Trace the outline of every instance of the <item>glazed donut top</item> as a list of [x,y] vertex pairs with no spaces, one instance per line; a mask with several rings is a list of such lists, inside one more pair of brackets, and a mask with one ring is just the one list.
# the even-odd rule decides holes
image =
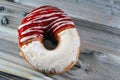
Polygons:
[[44,35],[48,35],[49,34],[54,37],[55,35],[56,37],[57,33],[61,32],[61,31],[66,29],[67,28],[73,28],[74,26],[74,24],[71,18],[61,10],[55,7],[49,6],[43,6],[41,7],[40,7],[36,9],[35,9],[32,11],[26,16],[25,17],[22,22],[21,26],[18,27],[18,32],[19,46],[21,47],[23,44],[24,43],[32,39],[36,38],[40,40],[41,41],[45,40],[44,39]]

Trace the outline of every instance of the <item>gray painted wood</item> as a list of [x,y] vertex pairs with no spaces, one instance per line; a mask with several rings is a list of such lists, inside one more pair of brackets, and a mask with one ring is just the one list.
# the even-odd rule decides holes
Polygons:
[[[41,0],[29,0],[29,3],[28,0],[19,0],[19,3],[22,4],[23,4],[31,6],[38,7],[44,5],[52,5],[60,8],[70,15],[71,16],[76,17],[74,18],[79,18],[85,20],[93,22],[100,24],[104,24],[105,25],[114,27],[119,28],[120,28],[120,8],[119,6],[118,8],[119,4],[120,1],[118,0],[64,0],[66,1],[62,0],[53,0],[49,1],[43,0],[45,1]],[[71,11],[72,10],[74,11]]]
[[[16,1],[20,2],[19,3],[20,4],[7,2],[3,0],[1,1],[0,2],[0,6],[4,6],[5,7],[5,11],[0,12],[0,16],[5,16],[9,19],[9,24],[5,25],[0,25],[0,53],[0,71],[6,72],[12,74],[26,78],[35,80],[44,79],[42,80],[49,79],[54,79],[65,80],[63,79],[70,80],[120,80],[119,76],[120,72],[120,38],[119,21],[119,17],[114,15],[114,16],[109,13],[109,7],[105,8],[104,7],[104,6],[99,5],[95,7],[97,5],[90,3],[94,0],[90,0],[92,1],[86,3],[86,0],[82,3],[76,4],[76,1],[74,0],[70,4],[69,0],[67,0],[63,3],[62,1],[55,0],[51,0],[50,2],[38,0],[35,2],[31,0],[28,2],[23,4],[27,4],[22,6],[23,2],[18,1],[23,1],[23,0],[14,0]],[[76,27],[78,30],[81,37],[81,42],[82,44],[80,50],[81,48],[81,54],[77,64],[70,70],[66,73],[61,75],[57,75],[52,77],[50,76],[46,76],[34,70],[25,62],[23,58],[19,56],[19,50],[17,46],[17,28],[20,24],[25,12],[29,12],[32,9],[37,6],[43,5],[45,4],[49,4],[57,6],[64,10],[65,12],[72,16],[73,20],[75,23]],[[65,9],[63,8],[67,5],[64,4],[68,4],[67,6],[71,6],[74,11],[71,11],[70,7],[66,7]],[[97,4],[103,4],[101,1],[95,0]],[[104,0],[107,2],[103,5],[109,5],[109,4],[108,0]],[[34,7],[28,6],[25,5],[32,5],[32,3]],[[84,0],[78,0],[80,2]],[[55,1],[58,3],[53,3]],[[41,2],[40,4],[36,2]],[[94,13],[96,14],[94,16],[93,12]],[[102,21],[104,22],[102,24],[101,20]],[[88,7],[90,7],[89,9],[88,11]],[[111,19],[110,17],[112,17],[112,21]],[[115,27],[113,26],[118,25]],[[24,0],[25,1],[27,1],[28,0]],[[86,5],[85,6],[85,7],[82,6]],[[97,20],[98,17],[98,22]]]
[[0,80],[29,80],[27,79],[13,75],[7,73],[1,72],[0,73]]

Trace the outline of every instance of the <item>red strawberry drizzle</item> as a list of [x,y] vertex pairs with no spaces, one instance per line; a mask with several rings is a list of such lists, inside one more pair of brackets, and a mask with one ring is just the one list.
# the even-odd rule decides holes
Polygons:
[[[58,33],[64,30],[69,28],[73,28],[74,26],[75,25],[70,23],[72,23],[72,19],[68,16],[62,11],[59,9],[55,7],[49,6],[44,6],[37,8],[31,11],[23,20],[21,25],[23,26],[18,28],[18,33],[19,45],[20,47],[26,42],[34,38],[31,38],[25,41],[23,39],[23,42],[20,40],[32,35],[36,35],[36,38],[39,38],[42,42],[44,38],[44,34],[45,35],[49,34],[47,33],[51,34],[52,37],[56,36],[57,34]],[[54,26],[54,24],[61,22],[59,21],[63,21],[64,22],[62,23],[61,23],[58,25]],[[24,31],[28,31],[29,28],[30,30],[30,32],[26,32]],[[29,22],[30,22],[29,24],[25,24]],[[61,18],[61,20],[57,20],[59,19]],[[64,21],[68,21],[65,23]],[[64,24],[63,26],[60,25]],[[25,33],[24,35],[23,32],[25,32]],[[56,27],[60,26],[59,27],[59,28]],[[52,27],[53,26],[55,27]],[[33,30],[35,31],[32,31]],[[40,32],[41,31],[43,32]]]

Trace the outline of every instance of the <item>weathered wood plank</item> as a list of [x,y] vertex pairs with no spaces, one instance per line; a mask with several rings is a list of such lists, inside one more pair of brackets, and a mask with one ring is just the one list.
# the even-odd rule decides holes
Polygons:
[[[84,53],[93,53],[91,54],[86,54],[88,55],[81,54],[80,59],[79,57],[79,62],[83,60],[85,60],[86,64],[82,63],[85,65],[87,64],[92,69],[87,69],[92,71],[87,72],[81,69],[67,71],[69,72],[64,74],[52,77],[52,79],[56,79],[63,80],[65,79],[70,80],[77,80],[81,79],[82,80],[86,80],[90,79],[92,80],[96,79],[101,80],[110,80],[114,79],[115,80],[120,80],[119,76],[120,72],[119,68],[120,64],[120,40],[119,19],[120,18],[116,19],[116,16],[114,16],[108,15],[108,12],[104,11],[109,9],[108,8],[103,10],[102,11],[103,7],[100,7],[102,12],[105,12],[105,14],[100,13],[96,11],[99,8],[96,8],[88,10],[88,5],[84,8],[79,5],[73,5],[76,4],[73,0],[73,4],[70,3],[67,5],[64,5],[68,3],[63,3],[62,1],[52,0],[50,2],[38,0],[36,0],[35,4],[37,4],[36,6],[47,4],[55,5],[61,8],[72,16],[81,37],[81,44],[82,42],[81,48],[81,52]],[[0,24],[0,46],[1,44],[0,48],[0,71],[2,71],[13,74],[30,79],[38,79],[42,76],[43,80],[45,76],[38,72],[33,70],[19,55],[19,51],[17,47],[17,28],[19,25],[23,17],[25,12],[29,12],[30,10],[34,8],[34,7],[27,6],[19,4],[7,2],[5,1],[0,1],[0,6],[4,6],[7,10],[0,12],[0,16],[6,16],[10,22],[6,26]],[[71,8],[66,7],[64,10],[64,6],[71,6],[76,11],[71,11]],[[53,3],[53,1],[60,2],[58,3]],[[41,5],[36,2],[41,2]],[[107,62],[106,63],[102,63],[101,61]],[[30,0],[29,4],[33,1],[31,0]],[[113,27],[117,24],[116,28]],[[86,67],[85,66],[82,68],[86,69]],[[20,73],[24,73],[26,75],[24,75]],[[16,73],[13,72],[16,70]],[[97,18],[99,19],[97,22]],[[99,54],[99,53],[103,55],[99,55]],[[111,63],[109,64],[105,64],[107,63]],[[111,64],[115,64],[113,65],[109,65]],[[90,11],[89,13],[87,12]],[[115,65],[116,65],[118,66],[114,66]],[[109,74],[106,73],[108,72]]]

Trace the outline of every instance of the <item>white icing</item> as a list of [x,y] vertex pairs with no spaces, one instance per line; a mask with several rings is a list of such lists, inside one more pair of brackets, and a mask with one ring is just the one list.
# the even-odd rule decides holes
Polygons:
[[[31,26],[33,27],[29,27],[27,30],[29,29],[29,30],[32,29],[44,29],[44,27],[38,26]],[[25,30],[25,31],[26,31],[26,30]]]
[[33,13],[40,11],[42,11],[49,8],[50,7],[43,7],[45,8],[40,8],[36,10],[35,10],[27,15],[26,17],[30,17]]
[[30,22],[27,22],[19,26],[18,29],[22,29],[21,28],[32,23],[32,21],[28,21]]
[[67,19],[71,19],[69,17],[65,17],[63,18],[59,18],[55,20],[51,23],[48,25],[51,25],[59,21]]
[[[57,22],[50,28],[55,28],[57,26],[58,27],[62,22],[62,24],[71,23],[71,21],[67,21],[69,20],[65,21],[64,20],[62,21]],[[72,22],[72,23],[73,23],[74,22]]]
[[[48,21],[53,19],[57,19],[59,17],[51,17],[51,18],[40,20],[35,21],[36,19],[40,19],[41,18],[36,18],[25,23],[19,26],[18,29],[20,29],[27,25],[31,24],[32,23],[38,23]],[[41,28],[46,28],[48,26],[44,26]],[[40,26],[39,25],[39,27],[40,27]]]
[[[40,23],[40,22],[46,22],[46,21],[50,21],[51,20],[57,19],[58,17],[50,17],[46,19],[38,20],[37,19],[40,19],[40,18],[35,18],[35,19],[33,19],[34,22],[39,22]],[[36,21],[35,21],[36,20]]]
[[[24,42],[32,38],[36,38],[37,36],[38,35],[35,34],[31,35],[24,37],[20,40],[20,42]],[[44,37],[42,36],[44,35],[40,34],[41,37]]]
[[[21,32],[22,35],[30,32],[35,31],[44,32],[41,30],[39,30],[44,28],[39,26],[35,26],[33,27],[27,28],[25,31]],[[33,30],[32,31],[32,29],[33,29]],[[34,31],[34,29],[35,29],[35,30]],[[36,29],[37,29],[37,30],[36,31]]]
[[49,32],[53,27],[54,29],[52,32],[54,33],[56,30],[65,25],[72,24],[70,25],[74,25],[75,24],[71,21],[67,21],[69,20],[65,21],[64,20],[62,21],[56,22],[50,29],[49,28],[47,32]]
[[33,30],[29,29],[24,31],[20,34],[24,35],[22,34],[27,34],[27,33],[36,31],[37,32],[42,32],[44,31],[37,29],[39,30]]
[[64,70],[69,64],[70,66],[70,63],[75,61],[78,55],[78,51],[80,46],[80,41],[79,36],[76,29],[74,28],[70,29],[68,29],[63,31],[59,33],[58,34],[60,41],[56,49],[52,50],[48,50],[44,47],[42,43],[38,41],[34,41],[28,44],[29,45],[24,45],[21,49],[28,60],[33,66],[40,70],[45,70],[46,72],[49,71],[53,71],[55,70],[56,72],[60,72]]
[[[39,11],[44,12],[46,12],[46,9],[50,9],[52,7],[46,6],[48,7],[41,8],[34,11],[28,14],[26,17],[28,17],[33,16],[31,15],[37,12],[41,12]],[[55,10],[57,9],[53,10],[54,11],[61,11],[59,10]]]
[[70,21],[66,23],[63,23],[54,28],[53,33],[58,29],[61,27],[69,24],[73,25],[75,24],[71,21]]
[[49,18],[51,16],[58,14],[58,15],[61,14],[65,14],[62,12],[51,12],[53,13],[44,14],[36,16],[35,18],[41,18],[48,17]]

